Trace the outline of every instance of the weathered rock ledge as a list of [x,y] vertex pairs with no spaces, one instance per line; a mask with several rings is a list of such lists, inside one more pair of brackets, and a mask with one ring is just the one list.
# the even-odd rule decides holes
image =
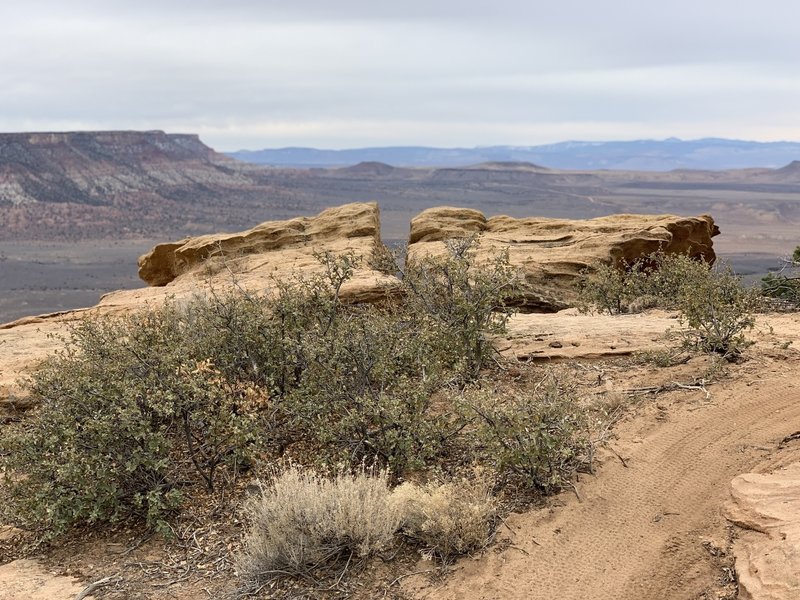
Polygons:
[[232,283],[250,290],[263,289],[273,279],[286,279],[301,273],[309,274],[321,272],[324,268],[316,256],[327,252],[336,255],[351,253],[362,261],[353,276],[343,287],[342,298],[347,302],[374,302],[384,299],[396,290],[398,280],[370,268],[368,262],[380,241],[380,217],[377,203],[353,203],[325,210],[316,216],[266,222],[244,232],[201,236],[158,245],[139,259],[139,276],[151,286],[166,287],[173,293],[196,287],[199,280],[207,287],[222,287]]
[[793,463],[787,467],[767,474],[750,473],[737,476],[731,483],[731,500],[724,509],[727,519],[744,529],[737,538],[734,547],[740,600],[795,600],[800,597],[800,463]]
[[575,283],[582,269],[600,264],[618,264],[629,262],[660,249],[668,253],[687,253],[694,257],[702,257],[711,262],[715,259],[712,238],[720,232],[711,216],[688,217],[621,214],[585,220],[567,220],[532,217],[523,219],[500,216],[487,218],[477,210],[447,207],[427,209],[412,220],[409,241],[409,260],[418,259],[425,255],[440,255],[445,253],[445,240],[473,235],[479,244],[477,258],[478,262],[486,262],[500,250],[507,249],[511,265],[523,270],[529,289],[515,302],[524,310],[538,312],[554,312],[572,305],[576,299]]

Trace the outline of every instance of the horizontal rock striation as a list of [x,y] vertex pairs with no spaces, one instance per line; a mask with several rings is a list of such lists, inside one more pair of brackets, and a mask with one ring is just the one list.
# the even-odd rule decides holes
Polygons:
[[205,146],[196,135],[168,134],[161,132],[111,131],[106,132],[38,133],[0,134],[0,204],[18,205],[38,202],[73,203],[93,205],[113,204],[115,195],[126,192],[152,191],[156,186],[183,186],[193,184],[219,184],[228,185],[239,182],[236,173],[224,168],[234,162]]
[[670,253],[684,253],[710,261],[715,260],[712,237],[720,233],[711,216],[690,217],[639,215],[615,215],[585,220],[552,219],[535,217],[518,219],[505,216],[487,218],[480,211],[461,208],[441,207],[424,211],[412,220],[409,241],[409,261],[428,255],[440,255],[446,252],[445,241],[452,238],[474,236],[478,243],[477,260],[483,263],[499,251],[507,248],[511,264],[523,270],[528,289],[515,302],[524,310],[539,312],[553,312],[567,307],[575,302],[575,284],[582,270],[601,264],[622,264],[658,250]]

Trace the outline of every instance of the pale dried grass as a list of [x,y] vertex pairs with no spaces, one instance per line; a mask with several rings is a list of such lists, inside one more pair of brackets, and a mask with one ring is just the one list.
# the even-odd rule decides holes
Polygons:
[[386,471],[373,473],[365,469],[354,475],[342,472],[330,478],[291,465],[268,485],[262,485],[259,493],[246,503],[245,514],[250,524],[244,538],[243,549],[237,559],[237,570],[243,581],[258,584],[286,575],[311,577],[317,569],[329,566],[338,560],[362,559],[389,546],[400,524],[400,507],[391,500]]
[[439,484],[432,483],[422,486],[406,482],[394,490],[392,498],[404,517],[402,527],[405,534],[424,546],[423,555],[428,559],[436,557],[447,563],[458,555],[481,549],[489,543],[497,514],[497,503],[491,492],[490,480],[481,477]]

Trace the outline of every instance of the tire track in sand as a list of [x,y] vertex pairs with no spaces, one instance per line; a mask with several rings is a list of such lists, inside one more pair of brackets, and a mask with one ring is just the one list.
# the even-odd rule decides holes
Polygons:
[[572,494],[562,494],[563,506],[513,516],[507,521],[516,534],[510,538],[514,546],[478,559],[464,559],[442,587],[431,586],[419,577],[411,578],[404,590],[415,597],[432,599],[529,600],[656,600],[698,598],[719,576],[702,541],[711,540],[724,547],[726,523],[719,510],[728,497],[728,487],[732,477],[760,466],[765,469],[778,459],[766,459],[765,451],[774,447],[784,436],[800,429],[800,364],[781,364],[779,376],[772,382],[738,380],[724,388],[714,387],[714,403],[699,407],[688,401],[670,408],[667,422],[655,425],[635,444],[637,420],[622,424],[618,430],[619,441],[613,444],[627,460],[627,469],[618,459],[606,460],[597,477],[584,477],[578,486],[582,502]]

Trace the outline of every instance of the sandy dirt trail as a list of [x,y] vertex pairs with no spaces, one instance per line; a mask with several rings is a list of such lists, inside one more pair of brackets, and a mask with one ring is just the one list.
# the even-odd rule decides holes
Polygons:
[[[730,529],[720,510],[729,497],[729,483],[735,475],[750,471],[763,471],[800,459],[800,442],[778,451],[780,440],[800,429],[800,360],[797,351],[770,353],[777,341],[762,340],[763,349],[749,363],[736,367],[736,376],[709,388],[713,397],[708,401],[702,392],[659,395],[642,414],[621,424],[611,445],[625,461],[608,452],[595,476],[582,476],[577,486],[580,500],[571,492],[562,494],[550,508],[512,516],[506,521],[514,534],[508,535],[511,546],[501,551],[491,551],[481,558],[462,560],[444,584],[431,584],[421,576],[410,578],[404,589],[413,597],[431,599],[653,600],[714,598],[721,572],[714,548],[726,548]],[[796,319],[781,319],[781,335],[797,339],[799,326]]]

